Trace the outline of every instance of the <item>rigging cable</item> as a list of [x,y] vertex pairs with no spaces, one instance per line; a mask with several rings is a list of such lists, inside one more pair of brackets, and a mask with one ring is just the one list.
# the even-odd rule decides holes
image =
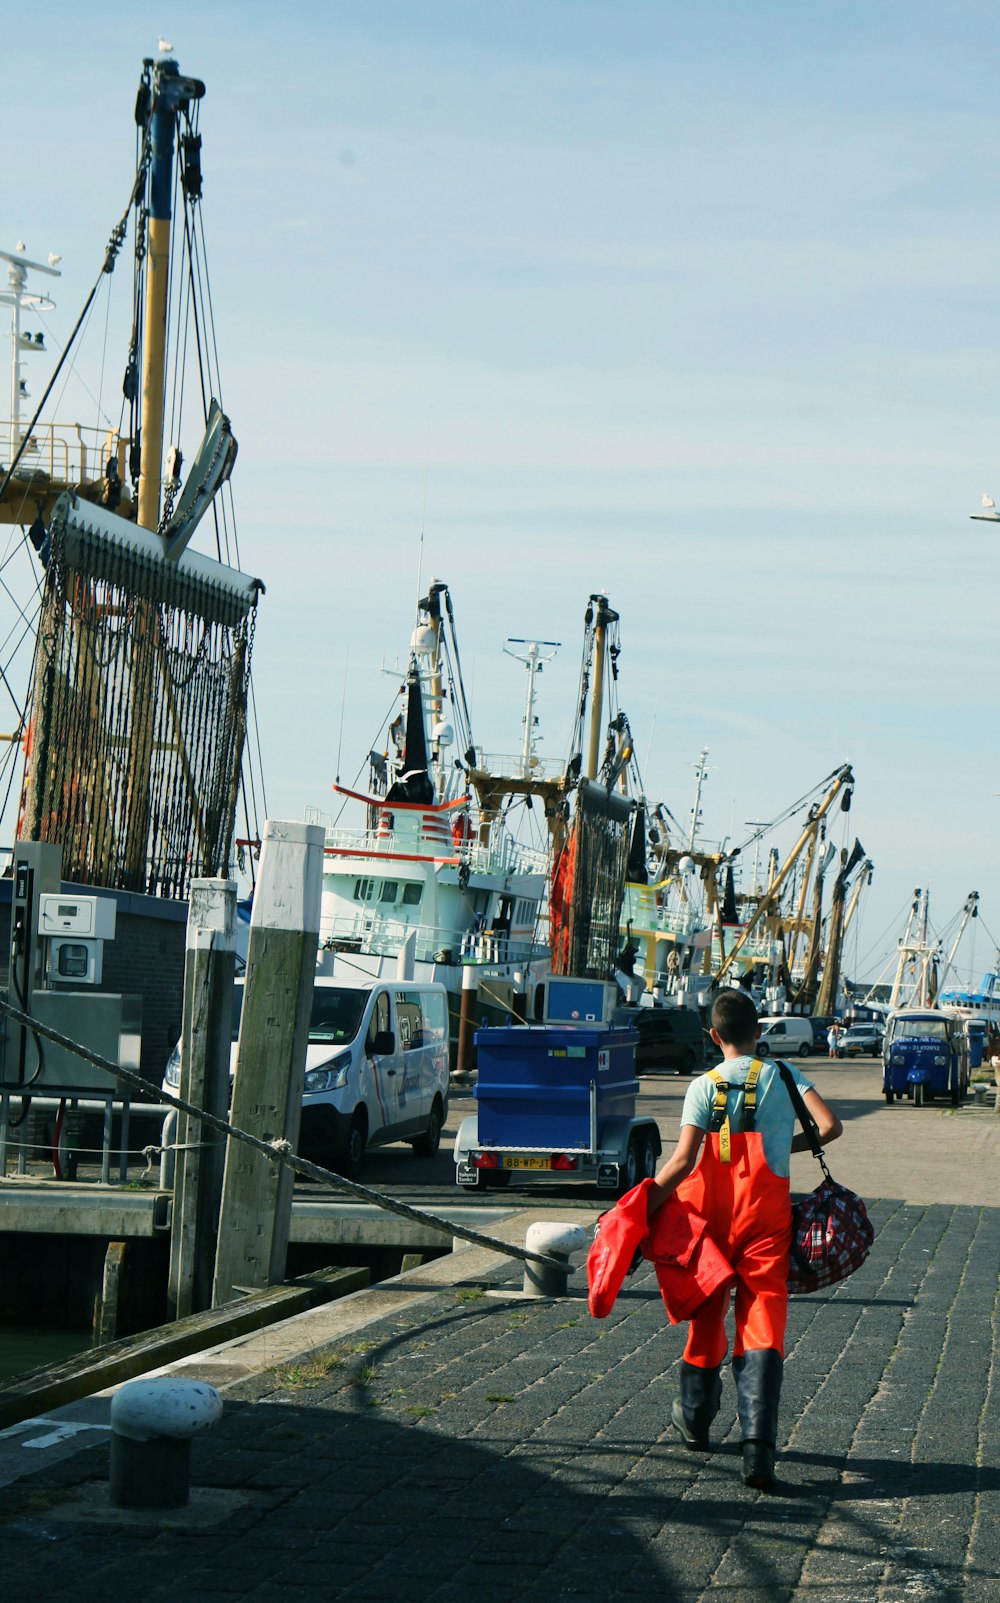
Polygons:
[[100,272],[87,298],[60,359],[29,424],[19,449],[0,483],[0,503],[4,500],[10,483],[33,431],[45,407],[76,338],[94,302],[104,276],[113,272],[117,256],[126,235],[128,216],[143,181],[149,158],[149,142],[147,133],[140,163],[126,209],[120,221],[115,225],[109,238]]

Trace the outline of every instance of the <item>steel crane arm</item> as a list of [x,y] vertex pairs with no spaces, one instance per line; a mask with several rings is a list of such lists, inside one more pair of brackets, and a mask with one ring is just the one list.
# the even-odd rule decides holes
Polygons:
[[838,772],[828,793],[812,814],[797,842],[774,880],[761,900],[753,916],[715,975],[716,984],[722,980],[733,964],[740,951],[764,916],[775,904],[781,889],[802,852],[810,840],[815,837],[819,825],[837,798],[848,786],[853,785],[853,773],[850,765],[845,765]]

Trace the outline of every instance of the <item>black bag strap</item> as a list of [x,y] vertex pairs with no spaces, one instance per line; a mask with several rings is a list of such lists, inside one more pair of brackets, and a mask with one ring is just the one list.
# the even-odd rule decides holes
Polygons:
[[813,1155],[820,1163],[826,1178],[833,1180],[826,1163],[815,1120],[805,1105],[802,1095],[787,1064],[779,1060],[774,1060],[788,1093],[796,1114],[809,1143]]

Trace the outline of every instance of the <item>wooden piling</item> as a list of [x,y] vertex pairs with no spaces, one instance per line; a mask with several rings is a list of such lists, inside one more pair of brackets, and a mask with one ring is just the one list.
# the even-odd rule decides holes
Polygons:
[[474,1038],[476,1028],[478,995],[478,971],[473,963],[465,963],[462,973],[461,1005],[458,1040],[456,1070],[459,1075],[464,1077],[472,1074],[476,1060]]
[[[230,1122],[265,1141],[284,1140],[297,1145],[312,994],[315,980],[325,834],[321,826],[272,821],[265,824],[259,874],[254,899]],[[216,1308],[230,1301],[246,1288],[263,1288],[284,1278],[291,1209],[292,1172],[231,1138],[227,1144],[213,1299]]]
[[[195,879],[191,886],[186,940],[180,1096],[220,1118],[225,1118],[229,1108],[237,882],[225,879]],[[175,1319],[210,1308],[211,1304],[225,1149],[225,1138],[182,1112],[177,1117],[173,1212],[167,1306]]]

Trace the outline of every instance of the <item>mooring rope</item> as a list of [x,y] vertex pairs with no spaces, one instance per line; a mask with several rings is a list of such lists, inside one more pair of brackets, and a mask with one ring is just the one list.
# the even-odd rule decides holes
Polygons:
[[252,1147],[270,1161],[287,1167],[307,1178],[343,1191],[356,1198],[438,1231],[521,1261],[537,1263],[566,1273],[565,1261],[518,1246],[412,1207],[311,1162],[294,1153],[283,1137],[265,1141],[172,1093],[153,1086],[140,1075],[94,1052],[19,1010],[4,998],[0,998],[0,1010],[17,1023],[140,1091],[145,1098],[153,1097],[217,1131]]

